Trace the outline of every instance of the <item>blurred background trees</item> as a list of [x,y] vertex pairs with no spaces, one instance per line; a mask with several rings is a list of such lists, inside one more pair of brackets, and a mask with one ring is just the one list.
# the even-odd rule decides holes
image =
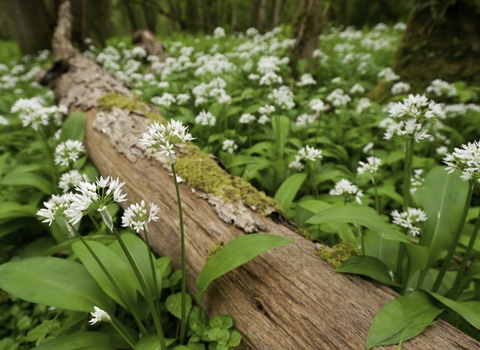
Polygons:
[[[261,32],[265,32],[279,25],[290,25],[300,17],[299,11],[304,7],[305,0],[71,0],[74,19],[73,38],[81,47],[86,37],[92,38],[96,45],[103,46],[107,38],[114,36],[129,36],[137,29],[148,29],[160,37],[165,37],[175,32],[212,33],[216,27],[221,26],[228,32],[243,31],[253,26]],[[64,0],[0,0],[0,40],[18,40],[22,54],[34,53],[50,47],[50,37],[55,24],[58,6]],[[317,8],[320,3],[321,9],[316,9],[314,16],[310,21],[322,21],[321,27],[354,25],[359,28],[382,22],[391,24],[401,20],[405,21],[412,6],[413,0],[322,0],[314,2]]]

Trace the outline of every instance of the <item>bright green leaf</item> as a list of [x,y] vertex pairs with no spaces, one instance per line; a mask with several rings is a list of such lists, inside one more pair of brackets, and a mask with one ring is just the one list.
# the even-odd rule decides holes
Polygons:
[[298,173],[290,176],[284,181],[277,191],[274,198],[282,209],[286,211],[290,208],[296,195],[308,175],[304,173]]
[[77,112],[68,116],[68,117],[62,125],[61,129],[60,142],[63,142],[70,139],[73,140],[82,141],[84,137],[85,127],[85,116],[82,112]]
[[284,245],[291,241],[283,237],[265,234],[250,234],[236,238],[230,242],[209,259],[201,271],[196,281],[196,286],[199,292],[196,298],[199,305],[203,305],[202,298],[207,288],[211,282],[254,258],[259,255],[270,249]]
[[383,284],[393,286],[401,286],[394,282],[394,281],[390,271],[385,264],[381,261],[373,257],[367,256],[351,256],[336,269],[337,272],[344,273],[357,274],[367,276]]
[[432,292],[429,292],[431,295],[443,304],[451,309],[456,312],[472,325],[478,329],[480,329],[480,301],[467,301],[461,302],[453,300]]
[[109,336],[105,334],[96,332],[79,332],[67,335],[66,335],[49,341],[38,346],[33,348],[32,350],[49,350],[53,349],[72,350],[114,350],[115,348],[111,345],[111,341]]
[[[168,311],[173,315],[179,319],[181,319],[181,292],[179,292],[175,294],[171,294],[167,297],[165,305]],[[186,299],[186,315],[188,316],[192,305],[192,301],[190,296],[191,295],[187,294],[185,295]]]

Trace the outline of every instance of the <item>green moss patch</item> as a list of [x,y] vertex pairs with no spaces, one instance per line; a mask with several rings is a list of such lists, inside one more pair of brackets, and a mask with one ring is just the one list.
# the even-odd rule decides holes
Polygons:
[[137,99],[129,97],[123,94],[117,93],[109,93],[99,98],[98,101],[103,109],[110,109],[116,107],[130,111],[140,111],[146,115],[151,121],[165,122],[165,119],[158,113],[153,112],[147,109],[145,104],[141,101]]
[[332,248],[327,246],[323,246],[315,253],[318,255],[328,263],[335,268],[337,268],[345,261],[351,256],[356,256],[361,255],[361,251],[357,247],[351,243],[347,242],[343,242],[336,245]]

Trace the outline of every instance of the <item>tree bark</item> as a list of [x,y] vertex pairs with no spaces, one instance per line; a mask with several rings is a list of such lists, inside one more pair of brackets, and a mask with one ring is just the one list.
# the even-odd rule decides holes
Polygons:
[[10,15],[14,20],[14,25],[18,42],[19,43],[20,51],[23,55],[30,54],[34,54],[41,50],[51,48],[52,28],[53,30],[54,23],[50,17],[48,16],[47,9],[43,1],[35,0],[8,0],[8,3]]
[[263,33],[266,27],[266,22],[267,4],[267,0],[260,0],[260,4],[258,10],[258,18],[256,26],[259,32]]
[[282,4],[282,0],[275,0],[273,10],[273,25],[274,29],[276,26],[277,28],[280,23],[281,12]]
[[154,0],[143,0],[142,5],[146,24],[146,28],[153,33],[155,33],[156,23],[156,8]]
[[232,34],[235,33],[236,26],[237,20],[237,0],[233,0],[232,3],[231,21],[231,32]]
[[[226,190],[215,195],[182,183],[180,189],[184,212],[186,239],[188,291],[196,294],[195,279],[207,258],[207,251],[218,241],[227,242],[250,231],[261,231],[286,237],[293,241],[289,245],[269,251],[222,277],[212,284],[205,296],[206,311],[211,316],[230,312],[235,317],[236,327],[243,335],[241,349],[275,350],[282,349],[363,349],[368,328],[374,316],[384,304],[397,295],[390,289],[355,276],[338,274],[315,254],[314,244],[295,233],[286,226],[258,213],[242,201],[227,200],[229,196]],[[89,155],[103,176],[111,175],[127,182],[124,188],[128,195],[129,203],[144,200],[161,204],[160,220],[151,224],[150,243],[157,254],[171,256],[174,269],[180,267],[180,247],[176,196],[166,157],[159,154],[152,155],[138,147],[138,140],[151,121],[144,114],[157,112],[146,104],[132,111],[116,107],[105,109],[97,98],[113,92],[133,98],[131,92],[111,75],[105,72],[95,63],[76,53],[69,41],[68,15],[66,20],[60,20],[54,40],[54,57],[68,62],[70,69],[51,83],[57,97],[72,110],[84,110],[86,115],[86,133],[84,141]],[[402,349],[480,349],[480,344],[444,322],[440,321],[412,340],[404,343]],[[179,166],[184,159],[189,159],[189,165],[201,173],[210,158],[192,145],[183,145],[177,149]],[[225,176],[224,171],[217,166],[203,176]],[[235,186],[243,181],[229,177]],[[68,11],[68,5],[62,5],[62,11]],[[378,349],[396,349],[395,345]],[[270,217],[279,217],[271,210]],[[189,183],[191,178],[183,178]]]

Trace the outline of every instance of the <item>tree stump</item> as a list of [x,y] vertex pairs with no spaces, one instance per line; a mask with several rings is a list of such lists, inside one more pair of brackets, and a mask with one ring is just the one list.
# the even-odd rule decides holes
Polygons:
[[[392,290],[373,282],[354,276],[338,274],[315,254],[315,245],[294,232],[284,223],[272,220],[279,217],[270,199],[256,192],[242,181],[227,174],[206,155],[192,145],[185,145],[178,149],[178,165],[184,160],[201,174],[208,168],[205,176],[197,181],[188,178],[180,186],[185,224],[187,260],[187,284],[189,293],[196,294],[195,279],[207,259],[207,252],[219,241],[227,242],[247,232],[264,232],[289,238],[292,242],[287,245],[267,252],[214,282],[205,295],[206,313],[210,315],[229,313],[234,316],[237,330],[244,336],[240,349],[272,350],[285,349],[363,349],[369,326],[377,312],[396,295]],[[49,82],[60,102],[68,106],[71,111],[84,110],[87,122],[84,142],[90,157],[102,175],[117,177],[126,182],[124,189],[128,195],[129,203],[142,201],[154,202],[161,207],[160,220],[150,225],[150,240],[153,250],[161,256],[171,256],[173,268],[180,268],[180,238],[176,196],[166,157],[159,154],[152,155],[138,147],[138,140],[150,122],[150,118],[161,118],[154,108],[139,102],[132,102],[132,94],[123,84],[104,71],[94,62],[82,56],[74,50],[69,42],[69,2],[64,2],[61,7],[58,24],[53,42],[55,59],[64,61],[68,69]],[[426,330],[423,334],[403,344],[403,349],[480,349],[480,344],[441,320]],[[212,177],[228,179],[211,192],[200,189],[201,184]],[[248,192],[259,200],[256,207],[246,198],[231,195],[235,188]],[[107,109],[104,96],[116,92],[117,106]],[[395,349],[396,345],[380,349]]]

